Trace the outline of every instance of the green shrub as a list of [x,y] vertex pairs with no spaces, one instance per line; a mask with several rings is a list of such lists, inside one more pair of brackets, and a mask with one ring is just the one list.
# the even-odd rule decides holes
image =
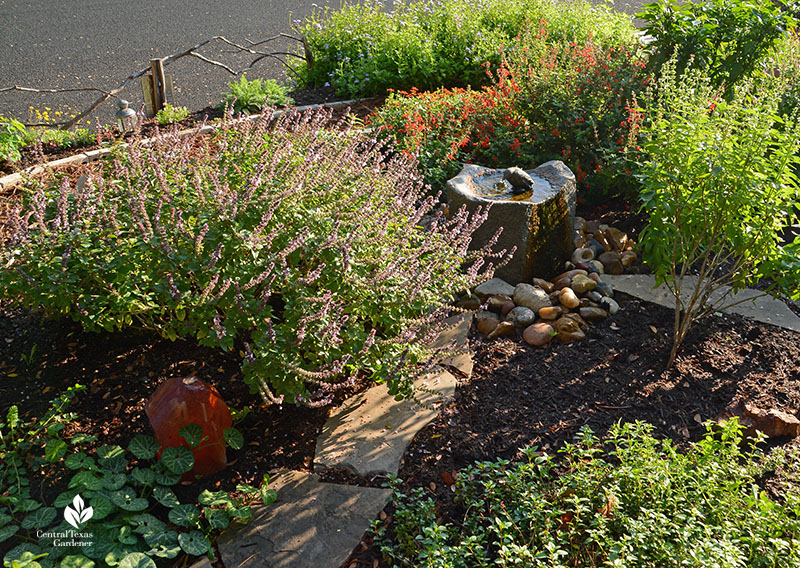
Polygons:
[[163,108],[156,114],[156,118],[159,125],[163,126],[180,122],[189,117],[190,113],[188,109],[182,106],[176,107],[168,103],[166,103]]
[[785,254],[777,233],[796,217],[791,208],[796,199],[797,181],[792,172],[800,145],[800,117],[782,117],[776,113],[786,86],[781,80],[761,81],[758,88],[746,80],[734,89],[731,101],[724,101],[705,74],[691,69],[678,78],[673,61],[665,65],[648,107],[642,148],[647,161],[641,166],[642,208],[650,217],[640,239],[644,259],[653,270],[658,282],[665,282],[675,297],[675,321],[672,352],[667,363],[670,367],[692,323],[706,315],[742,300],[715,293],[728,284],[737,290],[766,277],[774,277],[792,297],[800,296],[800,271],[779,264]]
[[264,107],[285,106],[293,103],[293,99],[288,96],[288,88],[278,83],[273,79],[256,79],[249,81],[243,73],[239,81],[234,81],[228,84],[230,91],[222,93],[222,100],[218,107],[223,108],[232,107],[235,113],[253,113],[260,112]]
[[654,38],[652,64],[655,71],[676,54],[678,70],[682,72],[689,64],[706,71],[715,87],[723,86],[727,97],[732,95],[734,85],[758,71],[759,65],[791,27],[795,26],[795,20],[789,11],[780,9],[777,3],[770,0],[704,0],[681,2],[674,0],[661,0],[643,5],[644,11],[638,16],[646,21],[645,31]]
[[23,204],[10,213],[11,239],[0,253],[0,294],[52,315],[68,315],[90,330],[141,327],[158,330],[167,338],[194,337],[202,344],[242,353],[245,380],[267,400],[321,404],[330,400],[334,389],[350,384],[361,370],[377,381],[389,381],[391,394],[410,394],[412,378],[424,369],[413,366],[437,355],[425,345],[441,331],[448,299],[491,274],[483,254],[466,253],[472,231],[484,218],[459,213],[447,222],[439,212],[428,230],[419,226],[420,219],[434,207],[435,198],[425,198],[413,161],[382,153],[382,144],[340,124],[338,129],[324,129],[330,113],[288,114],[269,130],[269,115],[254,122],[226,122],[213,137],[163,135],[147,146],[138,141],[119,151],[101,175],[74,184],[66,180],[58,187],[42,182],[27,188]]
[[24,125],[15,119],[0,117],[0,160],[17,161],[21,158],[20,150],[24,145],[24,135],[26,130]]
[[[505,460],[477,464],[459,472],[455,495],[466,513],[448,525],[438,522],[434,504],[420,488],[405,496],[394,482],[395,513],[391,524],[392,536],[380,522],[376,529],[381,549],[397,566],[450,568],[503,567],[582,567],[586,566],[682,568],[687,566],[728,568],[793,567],[800,563],[800,493],[796,484],[800,457],[777,452],[767,460],[757,449],[741,451],[741,428],[734,419],[718,432],[710,431],[684,454],[667,441],[658,441],[651,436],[652,426],[640,423],[617,426],[610,430],[604,448],[588,429],[562,451],[561,463],[531,448],[523,451],[528,461],[512,464]],[[772,500],[758,484],[761,475],[780,466],[789,472],[790,481],[780,501]]]
[[418,1],[398,2],[390,13],[379,3],[347,4],[337,11],[326,9],[307,18],[300,28],[313,59],[299,69],[302,81],[313,86],[332,85],[340,96],[358,97],[384,93],[389,89],[410,89],[431,90],[439,87],[468,86],[478,87],[488,82],[482,66],[488,62],[495,66],[500,63],[500,52],[511,45],[522,31],[546,21],[552,39],[583,42],[591,38],[600,45],[617,45],[629,42],[634,30],[630,18],[611,9],[580,0],[560,5],[546,0],[489,0],[478,3],[465,0],[449,0],[434,3]]
[[[62,566],[125,565],[155,568],[155,560],[175,558],[182,553],[195,556],[213,555],[210,539],[221,532],[234,519],[246,522],[251,516],[250,504],[257,499],[268,506],[276,499],[275,491],[267,489],[268,479],[266,475],[261,489],[246,485],[237,486],[238,496],[205,490],[200,493],[196,503],[181,503],[172,488],[194,466],[194,456],[188,447],[165,448],[158,460],[159,445],[153,437],[141,435],[135,436],[126,450],[119,446],[103,446],[91,451],[85,447],[96,438],[80,434],[67,439],[63,435],[65,428],[76,416],[66,411],[72,398],[85,387],[77,385],[53,401],[50,410],[39,420],[27,422],[20,419],[18,407],[12,405],[0,427],[0,540],[7,551],[3,559],[5,567],[16,561],[29,568],[48,568],[60,561]],[[63,491],[50,501],[32,488],[43,479],[62,484]],[[191,448],[201,444],[202,430],[197,424],[180,429]],[[55,541],[80,541],[82,545],[62,546]],[[231,435],[226,433],[225,440],[239,441],[242,434]],[[54,537],[46,536],[53,533],[62,533]],[[76,522],[79,530],[68,522]]]

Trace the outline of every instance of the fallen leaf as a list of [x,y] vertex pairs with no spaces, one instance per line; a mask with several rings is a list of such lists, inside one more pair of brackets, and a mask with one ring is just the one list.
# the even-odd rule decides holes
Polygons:
[[387,516],[386,512],[382,510],[379,514],[379,518],[380,520],[385,521],[387,517]]
[[634,354],[632,354],[627,357],[627,361],[630,363],[635,361],[639,359],[640,357],[641,356]]
[[376,557],[374,560],[373,558],[372,568],[378,568],[379,564],[379,561]]
[[701,415],[698,413],[694,415],[693,418],[698,424],[702,424],[703,423]]
[[656,327],[652,325],[649,325],[649,327],[653,333],[658,333],[658,331]]
[[52,386],[47,386],[42,390],[42,394],[46,394],[54,389],[53,388]]
[[13,378],[19,376],[18,373],[9,373],[7,376],[11,378]]
[[434,482],[430,482],[429,486],[431,491],[435,491],[436,489],[436,484]]
[[610,329],[617,331],[621,329],[616,323],[612,323],[610,326]]
[[386,429],[390,429],[393,427],[389,424],[386,424],[385,427]]
[[449,486],[454,484],[455,480],[450,472],[444,472],[439,475],[444,483]]

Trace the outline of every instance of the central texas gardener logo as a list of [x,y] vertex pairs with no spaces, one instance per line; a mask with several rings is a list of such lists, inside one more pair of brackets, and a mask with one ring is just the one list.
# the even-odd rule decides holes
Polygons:
[[82,524],[90,520],[93,515],[93,508],[90,506],[86,508],[83,500],[80,495],[76,495],[73,500],[72,506],[67,505],[64,511],[64,517],[67,523],[68,523],[76,529],[80,530]]

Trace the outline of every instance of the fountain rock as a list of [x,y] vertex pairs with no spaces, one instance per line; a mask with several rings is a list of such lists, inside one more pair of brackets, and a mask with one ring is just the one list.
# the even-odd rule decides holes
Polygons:
[[479,249],[487,243],[501,226],[503,230],[494,250],[517,248],[513,260],[495,272],[496,276],[512,284],[531,281],[534,276],[552,276],[563,269],[564,260],[570,258],[573,251],[573,239],[576,199],[575,176],[562,161],[551,161],[526,172],[533,182],[529,191],[519,194],[505,177],[507,170],[468,165],[455,177],[446,183],[450,211],[454,212],[464,206],[471,212],[492,203],[487,221],[474,232],[471,249]]

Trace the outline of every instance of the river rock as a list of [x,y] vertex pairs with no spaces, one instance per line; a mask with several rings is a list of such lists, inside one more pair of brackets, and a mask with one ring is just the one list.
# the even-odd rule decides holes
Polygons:
[[534,181],[532,177],[519,167],[510,167],[512,168],[507,168],[503,174],[503,179],[507,180],[511,185],[515,193],[523,193],[532,189],[534,185]]
[[578,274],[571,281],[570,287],[577,294],[583,294],[591,291],[595,289],[597,285],[595,281],[586,275]]
[[540,308],[551,305],[550,299],[547,293],[542,289],[526,283],[520,283],[514,288],[513,299],[517,306],[523,306],[532,310],[536,313]]
[[608,316],[608,312],[602,308],[590,307],[581,307],[579,311],[580,316],[587,321],[595,321],[603,319]]
[[600,303],[603,297],[600,293],[595,290],[593,290],[587,294],[587,297],[594,302],[599,303]]
[[531,325],[524,330],[523,335],[523,340],[530,345],[540,347],[546,346],[552,339],[555,334],[554,328],[549,324],[544,322],[540,322]]
[[624,251],[628,245],[629,239],[627,234],[613,227],[609,227],[604,232],[608,242],[615,251],[620,252]]
[[602,295],[606,297],[613,298],[613,287],[609,284],[605,282],[599,282],[595,289]]
[[532,283],[533,285],[543,289],[547,294],[551,293],[554,289],[554,284],[546,280],[539,278],[533,278]]
[[632,265],[635,261],[637,257],[636,253],[632,251],[623,251],[621,254],[621,260],[623,267],[628,267]]
[[562,343],[568,343],[585,338],[585,334],[581,329],[578,323],[574,319],[563,317],[555,323],[554,328],[556,332],[556,339]]
[[623,268],[620,253],[613,251],[608,251],[601,254],[597,259],[602,263],[605,273],[616,275],[622,274]]
[[555,282],[563,278],[567,278],[571,279],[575,277],[576,275],[581,274],[586,275],[588,271],[581,269],[572,268],[558,275],[550,281]]
[[553,287],[554,290],[559,291],[565,287],[569,287],[571,283],[571,279],[567,277],[564,277],[554,282]]
[[505,303],[504,303],[501,309],[501,312],[502,316],[506,316],[511,310],[513,310],[516,306],[513,301],[509,301]]
[[587,223],[585,219],[581,217],[576,216],[574,222],[575,229],[583,233],[587,232]]
[[581,317],[579,313],[571,312],[572,313],[567,313],[563,315],[562,319],[565,318],[570,319],[576,322],[581,329],[585,331],[589,329],[589,325],[586,320]]
[[604,274],[604,268],[602,264],[599,260],[594,260],[589,263],[590,264],[594,267],[595,271],[599,274]]
[[593,234],[599,230],[600,225],[599,221],[593,220],[591,221],[587,221],[585,231],[587,233]]
[[516,326],[511,322],[507,321],[499,322],[495,329],[490,333],[488,337],[492,339],[499,337],[512,336],[515,334]]
[[481,312],[475,315],[477,329],[483,334],[488,336],[494,331],[499,323],[499,318],[497,314],[490,312]]
[[561,315],[563,311],[560,306],[550,306],[541,308],[538,313],[539,317],[544,320],[553,321],[557,320]]
[[456,306],[464,309],[474,311],[480,308],[482,303],[480,299],[474,294],[470,294],[461,298],[456,302]]
[[573,239],[573,245],[576,249],[585,247],[587,243],[586,236],[577,232]]
[[518,327],[527,327],[533,324],[536,318],[536,312],[535,312],[529,308],[522,306],[518,306],[511,310],[506,317],[506,321],[511,321]]
[[498,295],[505,295],[509,297],[513,296],[514,290],[514,286],[499,278],[492,278],[482,283],[475,288],[474,292],[482,301],[486,300],[489,296]]
[[716,418],[716,422],[723,422],[735,416],[745,428],[744,437],[753,438],[756,434],[756,430],[763,432],[768,438],[797,437],[800,433],[800,421],[796,416],[777,409],[764,409],[745,402],[739,402],[727,408]]
[[599,302],[600,305],[612,315],[616,314],[620,308],[619,304],[613,299],[609,297],[603,297]]
[[512,301],[511,297],[507,295],[501,294],[493,295],[488,298],[487,304],[489,309],[496,312],[500,312],[505,304]]
[[562,289],[559,298],[559,302],[565,307],[569,309],[576,308],[579,304],[579,300],[574,292],[571,288],[567,287]]
[[577,266],[580,263],[585,263],[590,261],[594,259],[595,255],[593,250],[589,248],[577,248],[573,253],[571,258],[573,263]]
[[586,247],[592,249],[595,255],[595,258],[599,257],[602,253],[606,251],[603,245],[595,238],[592,238],[587,241]]
[[593,272],[588,275],[588,277],[591,279],[596,283],[600,283],[601,281],[599,274],[597,272]]

